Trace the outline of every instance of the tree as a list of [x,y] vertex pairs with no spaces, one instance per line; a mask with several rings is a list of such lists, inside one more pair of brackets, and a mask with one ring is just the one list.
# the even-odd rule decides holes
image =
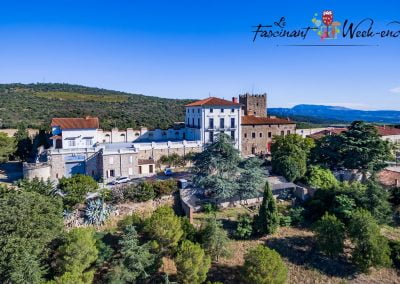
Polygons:
[[264,173],[261,160],[257,158],[249,158],[242,162],[240,166],[240,176],[238,180],[239,187],[238,188],[238,193],[241,199],[245,199],[254,197],[258,196],[262,189],[262,186],[265,182],[265,173]]
[[149,243],[142,245],[139,244],[138,235],[134,226],[129,226],[125,229],[123,237],[119,244],[122,247],[120,252],[121,256],[115,263],[107,277],[110,283],[135,283],[139,279],[144,279],[149,276],[149,272],[153,267],[155,263],[156,257],[150,253],[149,247]]
[[320,249],[322,251],[332,258],[338,255],[343,252],[344,243],[345,235],[345,228],[344,224],[333,215],[327,213],[315,224],[314,229],[316,236],[317,242]]
[[160,245],[162,249],[168,249],[176,247],[183,234],[183,231],[181,225],[181,221],[179,217],[175,215],[174,211],[169,207],[163,206],[158,208],[157,208],[149,219],[147,224],[145,230],[151,238],[156,240]]
[[44,196],[35,192],[29,192],[12,189],[13,190],[1,190],[0,199],[0,282],[5,283],[37,283],[41,282],[45,269],[42,264],[48,253],[49,244],[55,239],[59,237],[63,230],[62,206],[59,200]]
[[197,154],[194,158],[194,165],[193,170],[194,174],[194,182],[196,185],[209,191],[212,196],[215,200],[229,198],[235,195],[237,191],[237,186],[236,179],[239,173],[238,165],[240,161],[240,155],[238,150],[234,148],[230,140],[230,137],[225,134],[220,134],[215,142],[207,146],[203,152]]
[[59,180],[59,187],[62,192],[66,194],[64,198],[64,204],[66,208],[70,209],[77,204],[82,203],[85,201],[86,194],[90,192],[94,192],[98,189],[98,185],[96,181],[90,176],[78,174],[69,178],[63,177]]
[[251,284],[264,284],[268,283],[273,284],[282,284],[286,283],[287,276],[288,270],[285,264],[282,260],[279,254],[274,250],[268,248],[262,245],[259,245],[254,248],[248,251],[245,256],[245,262],[243,268],[243,282]]
[[10,155],[14,153],[16,150],[16,142],[14,138],[12,137],[8,137],[7,134],[3,133],[0,133],[0,163],[3,163],[8,161]]
[[64,244],[57,249],[57,253],[56,268],[60,278],[56,278],[56,281],[61,281],[61,279],[73,276],[81,279],[85,279],[91,284],[90,278],[93,278],[93,271],[90,271],[90,268],[97,259],[98,255],[98,251],[96,245],[95,233],[93,229],[83,228],[73,228],[67,235]]
[[211,265],[210,257],[206,255],[204,251],[199,244],[192,243],[191,241],[186,240],[182,242],[182,243],[177,253],[175,260],[177,271],[177,276],[179,283],[188,284],[198,284],[203,283],[206,279],[208,271]]
[[369,211],[362,209],[358,209],[352,215],[348,230],[349,236],[355,247],[352,255],[353,261],[361,272],[366,272],[372,266],[382,267],[380,266],[388,266],[391,264],[390,257],[390,250],[388,244],[387,239],[381,235],[379,227]]
[[239,216],[238,215],[238,220],[236,229],[235,234],[236,237],[242,239],[246,239],[250,238],[252,234],[253,222],[253,221],[250,215],[244,214]]
[[254,220],[254,233],[257,235],[273,234],[276,230],[278,226],[279,222],[279,218],[276,203],[271,190],[268,181],[265,186],[262,204],[261,204],[258,215],[255,215]]
[[379,224],[386,224],[391,222],[392,216],[392,211],[391,206],[389,202],[389,194],[382,186],[372,179],[366,183],[366,187],[365,194],[361,198],[361,206],[369,211]]
[[14,135],[14,137],[17,143],[17,148],[15,154],[15,156],[19,158],[22,161],[26,161],[31,155],[33,147],[32,140],[29,136],[29,134],[27,129],[24,124],[19,124],[18,127],[17,131]]
[[331,170],[335,170],[339,168],[343,167],[343,157],[341,151],[342,146],[343,142],[343,137],[340,135],[328,135],[316,140],[316,145],[311,151],[311,161],[315,164],[319,164],[323,167],[330,168]]
[[221,222],[217,221],[215,217],[210,217],[206,222],[202,231],[202,245],[205,250],[212,258],[214,260],[218,262],[220,257],[225,257],[231,255],[228,247],[229,241],[229,237],[228,239],[227,233],[222,227]]
[[290,181],[303,177],[306,172],[307,166],[308,157],[312,148],[314,147],[314,141],[308,138],[302,138],[301,136],[294,134],[284,136],[275,136],[271,148],[271,158],[272,168],[273,172],[283,176]]
[[361,121],[354,121],[351,125],[348,130],[342,133],[343,141],[341,151],[343,159],[343,164],[345,168],[359,170],[363,172],[368,171],[377,171],[387,166],[386,161],[391,160],[392,157],[390,145],[388,141],[382,140],[374,126]]
[[49,179],[45,181],[36,177],[31,180],[25,179],[18,180],[16,184],[22,191],[36,192],[40,194],[48,196],[53,196],[55,187],[53,182]]
[[311,186],[311,187],[323,189],[330,189],[339,185],[338,181],[335,177],[330,170],[322,168],[323,167],[317,166],[311,166],[306,177],[307,184]]

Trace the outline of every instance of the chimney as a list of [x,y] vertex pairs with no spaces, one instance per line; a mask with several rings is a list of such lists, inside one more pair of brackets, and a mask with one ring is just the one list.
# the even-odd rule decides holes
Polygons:
[[238,103],[238,98],[236,97],[232,97],[232,102],[234,103]]

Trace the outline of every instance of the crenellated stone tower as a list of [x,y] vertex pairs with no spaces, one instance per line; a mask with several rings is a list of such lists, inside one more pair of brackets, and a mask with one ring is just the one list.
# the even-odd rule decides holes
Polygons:
[[247,93],[239,96],[239,102],[243,105],[242,107],[244,111],[244,115],[251,115],[261,117],[267,117],[267,95],[266,93],[262,94],[258,94],[252,95],[251,95]]

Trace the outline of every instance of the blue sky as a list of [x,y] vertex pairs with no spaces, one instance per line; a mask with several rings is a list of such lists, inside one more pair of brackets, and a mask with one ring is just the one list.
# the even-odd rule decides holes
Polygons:
[[253,43],[252,25],[270,24],[285,16],[288,29],[297,29],[312,25],[313,14],[328,9],[334,10],[335,20],[342,21],[346,19],[356,22],[368,17],[375,19],[375,29],[384,28],[389,21],[400,20],[400,0],[373,1],[317,0],[243,1],[54,1],[9,1],[1,3],[0,26],[0,83],[19,82],[64,82],[171,98],[202,98],[210,95],[228,98],[246,92],[265,92],[269,94],[268,105],[272,107],[289,107],[299,103],[340,105],[360,109],[400,109],[400,38],[345,41],[339,39],[331,42],[339,44],[352,43],[379,45],[365,47],[300,47],[276,46],[282,44],[321,44],[320,40],[315,34],[304,42],[300,39],[258,39]]

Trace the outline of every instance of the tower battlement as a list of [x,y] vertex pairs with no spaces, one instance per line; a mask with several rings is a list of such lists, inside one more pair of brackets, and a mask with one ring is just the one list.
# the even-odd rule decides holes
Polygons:
[[239,101],[243,106],[244,114],[247,115],[252,115],[262,117],[266,117],[267,115],[267,95],[266,93],[262,94],[250,94],[246,93],[246,94],[239,95]]

